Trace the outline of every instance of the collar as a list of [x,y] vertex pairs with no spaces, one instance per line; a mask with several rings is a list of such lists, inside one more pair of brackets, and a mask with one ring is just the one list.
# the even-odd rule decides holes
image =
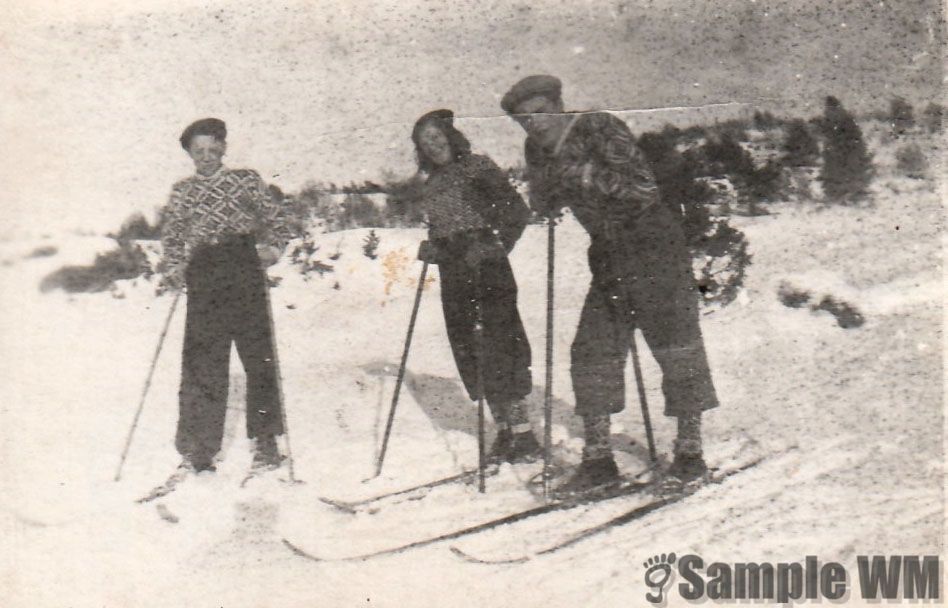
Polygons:
[[227,170],[225,165],[222,164],[217,171],[210,175],[206,176],[197,172],[194,173],[196,179],[203,180],[210,180],[215,179],[219,177]]
[[567,138],[580,116],[580,114],[573,114],[570,121],[565,128],[558,141],[554,149],[553,154],[554,156],[558,156]]

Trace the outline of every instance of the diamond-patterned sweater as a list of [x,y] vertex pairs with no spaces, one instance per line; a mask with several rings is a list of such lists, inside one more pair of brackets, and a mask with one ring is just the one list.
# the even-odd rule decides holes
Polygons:
[[165,220],[162,231],[163,263],[166,275],[174,275],[181,278],[195,248],[204,245],[213,245],[228,237],[242,235],[252,235],[258,243],[273,245],[282,249],[291,237],[284,207],[272,199],[265,184],[257,172],[249,169],[230,169],[223,167],[211,176],[194,175],[178,182],[173,187],[169,202],[164,210]]

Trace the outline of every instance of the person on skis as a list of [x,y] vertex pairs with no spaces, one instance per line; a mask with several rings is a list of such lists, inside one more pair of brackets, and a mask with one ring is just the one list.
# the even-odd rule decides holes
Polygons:
[[180,144],[194,162],[196,174],[176,183],[163,213],[162,239],[164,276],[160,287],[165,290],[186,290],[187,308],[179,399],[179,413],[175,444],[184,459],[179,471],[215,471],[215,457],[221,448],[227,402],[231,343],[235,343],[247,375],[246,432],[254,441],[254,469],[277,468],[282,458],[275,438],[284,432],[265,267],[276,262],[290,236],[283,209],[273,201],[258,172],[247,169],[229,169],[223,165],[227,131],[224,121],[207,117],[188,126],[180,137]]
[[618,483],[621,479],[610,447],[610,416],[625,408],[624,373],[634,329],[639,328],[661,369],[666,416],[677,417],[677,438],[674,445],[674,461],[666,473],[668,481],[685,483],[702,477],[708,472],[702,453],[701,413],[718,405],[699,325],[699,300],[680,220],[670,206],[662,202],[653,173],[624,121],[606,112],[564,113],[560,80],[550,75],[533,75],[520,80],[504,95],[500,106],[526,131],[525,151],[532,209],[552,220],[568,206],[592,239],[587,255],[592,277],[571,351],[571,376],[576,399],[576,412],[583,420],[585,440],[582,462],[576,474],[559,489],[565,492],[580,492]]
[[[471,153],[470,143],[454,125],[451,110],[435,110],[418,118],[412,133],[420,173],[427,174],[422,203],[429,227],[429,238],[420,245],[418,258],[439,267],[442,306],[449,340],[462,381],[471,399],[478,400],[478,365],[481,369],[484,394],[496,426],[497,434],[488,456],[490,463],[531,461],[540,454],[541,448],[531,428],[524,398],[532,391],[531,350],[517,306],[517,285],[507,257],[526,226],[530,209],[496,164],[486,156]],[[483,336],[479,340],[476,327],[480,317]]]

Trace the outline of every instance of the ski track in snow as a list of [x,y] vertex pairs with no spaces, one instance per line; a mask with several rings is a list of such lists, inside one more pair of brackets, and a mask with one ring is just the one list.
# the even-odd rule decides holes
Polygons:
[[[62,237],[57,256],[26,260],[21,255],[44,241],[2,242],[2,352],[6,379],[2,391],[3,463],[0,527],[10,545],[2,561],[2,588],[21,590],[25,606],[112,606],[203,605],[210,599],[221,606],[402,605],[528,606],[641,605],[643,561],[671,550],[729,562],[799,560],[810,554],[852,566],[860,553],[943,554],[943,469],[941,377],[941,210],[938,196],[919,181],[878,177],[876,209],[832,208],[817,210],[793,203],[771,206],[774,215],[733,220],[747,233],[754,258],[740,302],[703,316],[703,328],[722,407],[705,417],[708,454],[752,441],[755,449],[774,458],[658,512],[554,554],[513,565],[465,564],[443,544],[363,563],[315,564],[292,554],[279,540],[301,538],[324,552],[352,553],[355,547],[385,547],[532,504],[536,500],[521,488],[527,473],[509,468],[489,480],[486,496],[464,483],[370,513],[343,514],[317,501],[318,495],[353,501],[476,466],[475,410],[461,389],[443,328],[436,276],[426,289],[383,476],[362,483],[372,475],[420,265],[412,260],[423,230],[382,230],[378,261],[360,255],[365,229],[321,236],[324,253],[341,246],[334,273],[304,279],[284,260],[270,272],[284,278],[272,297],[298,485],[278,483],[286,468],[238,488],[250,462],[250,446],[243,432],[243,378],[236,356],[222,463],[217,473],[192,478],[160,502],[179,522],[162,520],[155,505],[132,504],[178,465],[173,441],[184,307],[174,319],[120,484],[111,481],[170,297],[154,298],[148,281],[125,282],[115,290],[123,296],[38,293],[41,276],[66,263],[87,262],[108,243],[96,238]],[[588,280],[584,233],[569,217],[558,231],[557,304],[555,347],[555,437],[561,458],[576,462],[581,428],[572,415],[568,352]],[[531,225],[511,257],[520,285],[520,306],[534,353],[533,422],[540,429],[544,327],[545,228]],[[470,554],[516,556],[586,522],[578,508],[457,541]],[[843,330],[829,314],[784,307],[775,294],[781,280],[818,294],[832,293],[857,306],[867,319],[864,327]],[[616,418],[614,441],[621,467],[632,473],[645,463],[644,442],[634,390],[628,390],[628,409]],[[657,365],[642,347],[646,385],[660,451],[670,451],[675,420],[663,417]],[[603,519],[620,510],[618,504],[594,513]]]

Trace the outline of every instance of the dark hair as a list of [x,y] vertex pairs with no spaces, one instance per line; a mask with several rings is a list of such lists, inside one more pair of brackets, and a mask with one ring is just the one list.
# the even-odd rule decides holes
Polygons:
[[452,157],[456,161],[471,155],[471,146],[469,140],[458,130],[453,125],[453,112],[443,109],[426,113],[416,121],[411,136],[415,146],[418,165],[420,170],[430,172],[438,166],[425,154],[420,145],[420,134],[423,127],[427,124],[435,124],[445,135],[452,151]]
[[194,122],[187,127],[179,138],[182,148],[187,151],[194,137],[201,135],[206,135],[211,136],[223,144],[226,140],[227,131],[225,122],[216,118],[204,118]]

